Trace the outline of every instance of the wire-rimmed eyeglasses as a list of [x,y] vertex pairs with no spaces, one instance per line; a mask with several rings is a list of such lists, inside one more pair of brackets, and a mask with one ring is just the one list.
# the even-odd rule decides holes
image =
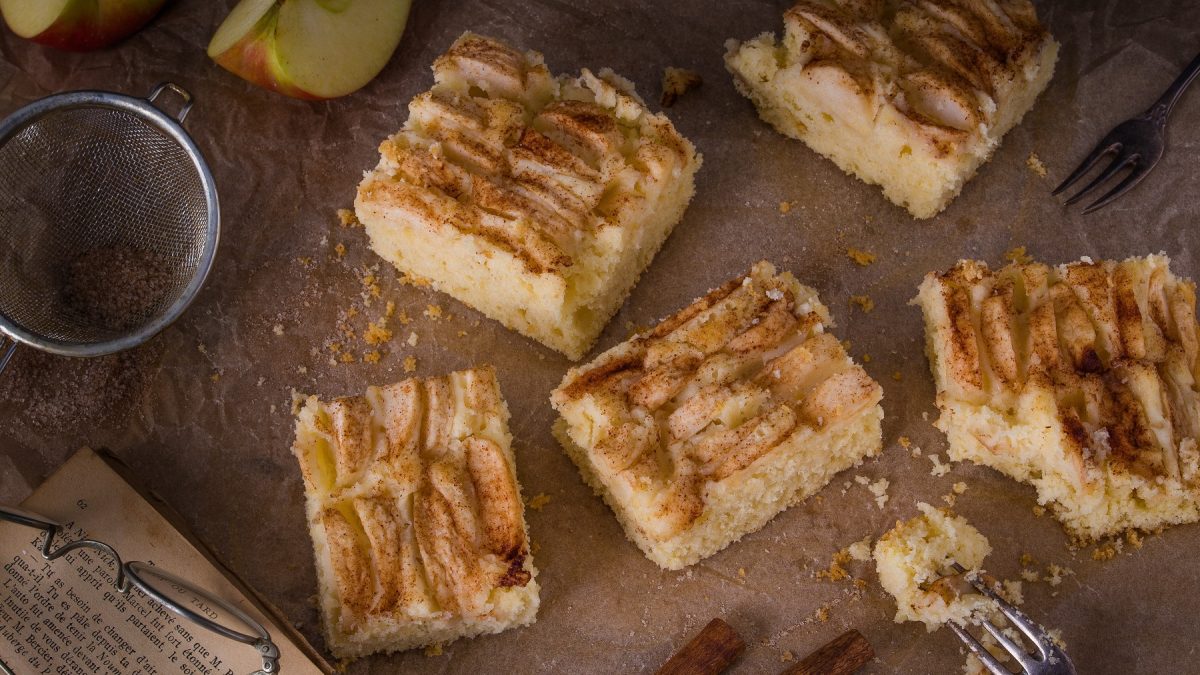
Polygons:
[[[40,530],[46,535],[39,552],[46,561],[53,561],[77,549],[87,548],[103,553],[115,562],[116,570],[114,585],[122,595],[127,595],[131,586],[136,588],[174,614],[190,621],[218,635],[254,647],[262,661],[262,668],[250,675],[278,675],[279,651],[266,628],[258,621],[227,601],[149,563],[138,561],[123,562],[116,550],[108,544],[93,539],[79,539],[54,547],[54,540],[64,526],[45,517],[25,511],[0,505],[0,521],[7,521]],[[195,611],[182,599],[190,599],[210,609],[211,617]],[[13,675],[12,671],[0,661],[0,672]]]

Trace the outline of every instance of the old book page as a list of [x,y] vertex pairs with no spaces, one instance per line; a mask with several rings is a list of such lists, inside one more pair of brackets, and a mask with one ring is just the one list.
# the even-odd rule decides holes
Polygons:
[[[0,660],[16,673],[67,675],[101,674],[124,675],[164,675],[168,673],[203,675],[247,675],[263,665],[253,647],[220,636],[176,615],[134,587],[124,596],[114,588],[115,565],[108,556],[93,549],[77,549],[51,562],[40,557],[41,531],[8,522],[0,522]],[[326,667],[296,633],[268,617],[239,587],[240,583],[226,574],[129,484],[103,457],[85,448],[72,457],[22,504],[21,508],[65,525],[55,540],[56,546],[81,538],[94,538],[112,546],[125,561],[146,561],[233,603],[267,628],[280,651],[279,673],[320,673]],[[198,603],[195,609],[216,619],[218,611]]]

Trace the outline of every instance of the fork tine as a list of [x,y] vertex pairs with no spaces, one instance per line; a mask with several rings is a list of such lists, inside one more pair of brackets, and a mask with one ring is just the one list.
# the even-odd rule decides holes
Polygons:
[[1002,597],[986,583],[972,575],[966,575],[967,581],[978,591],[992,600],[1007,619],[1033,643],[1042,659],[1045,659],[1048,653],[1047,638],[1044,629]]
[[947,624],[959,638],[993,675],[1012,675],[1011,671],[1007,668],[997,659],[973,636],[963,628],[954,622],[948,622]]
[[1106,144],[1107,139],[1103,139],[1093,150],[1067,178],[1056,188],[1051,192],[1052,196],[1056,196],[1071,186],[1081,178],[1103,157],[1113,151],[1119,151],[1121,144],[1115,141],[1111,141]]
[[1127,192],[1140,182],[1150,171],[1153,167],[1140,164],[1134,167],[1133,171],[1112,189],[1097,200],[1085,208],[1081,213],[1088,214],[1105,206]]
[[1015,641],[1003,632],[1003,630],[989,621],[983,620],[978,624],[986,631],[1002,646],[1009,655],[1021,665],[1024,670],[1028,672],[1032,671],[1036,663],[1024,646]]
[[1134,164],[1138,159],[1137,155],[1118,155],[1109,166],[1094,178],[1083,188],[1065,201],[1065,205],[1070,205],[1078,201],[1101,184],[1111,178],[1122,170]]

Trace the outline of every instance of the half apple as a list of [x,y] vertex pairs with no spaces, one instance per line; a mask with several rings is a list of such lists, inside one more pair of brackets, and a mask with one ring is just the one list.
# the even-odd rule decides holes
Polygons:
[[208,48],[208,55],[229,71],[261,87],[297,98],[317,100],[344,96],[366,85],[382,70],[399,44],[412,0],[242,0],[231,12],[215,33]]
[[9,27],[19,36],[52,47],[74,51],[85,51],[108,46],[134,33],[152,19],[165,4],[165,0],[0,0],[0,11]]

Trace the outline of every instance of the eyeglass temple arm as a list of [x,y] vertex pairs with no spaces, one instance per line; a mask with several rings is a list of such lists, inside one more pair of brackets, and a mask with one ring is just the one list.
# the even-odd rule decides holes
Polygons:
[[42,528],[46,536],[41,548],[41,554],[43,558],[49,561],[55,560],[74,550],[82,548],[89,548],[106,554],[112,558],[115,563],[116,572],[115,585],[118,591],[123,594],[127,593],[129,589],[129,582],[126,576],[123,563],[118,553],[109,545],[98,541],[87,539],[79,540],[63,545],[52,551],[52,540],[59,531],[59,527],[55,525],[49,525]]

